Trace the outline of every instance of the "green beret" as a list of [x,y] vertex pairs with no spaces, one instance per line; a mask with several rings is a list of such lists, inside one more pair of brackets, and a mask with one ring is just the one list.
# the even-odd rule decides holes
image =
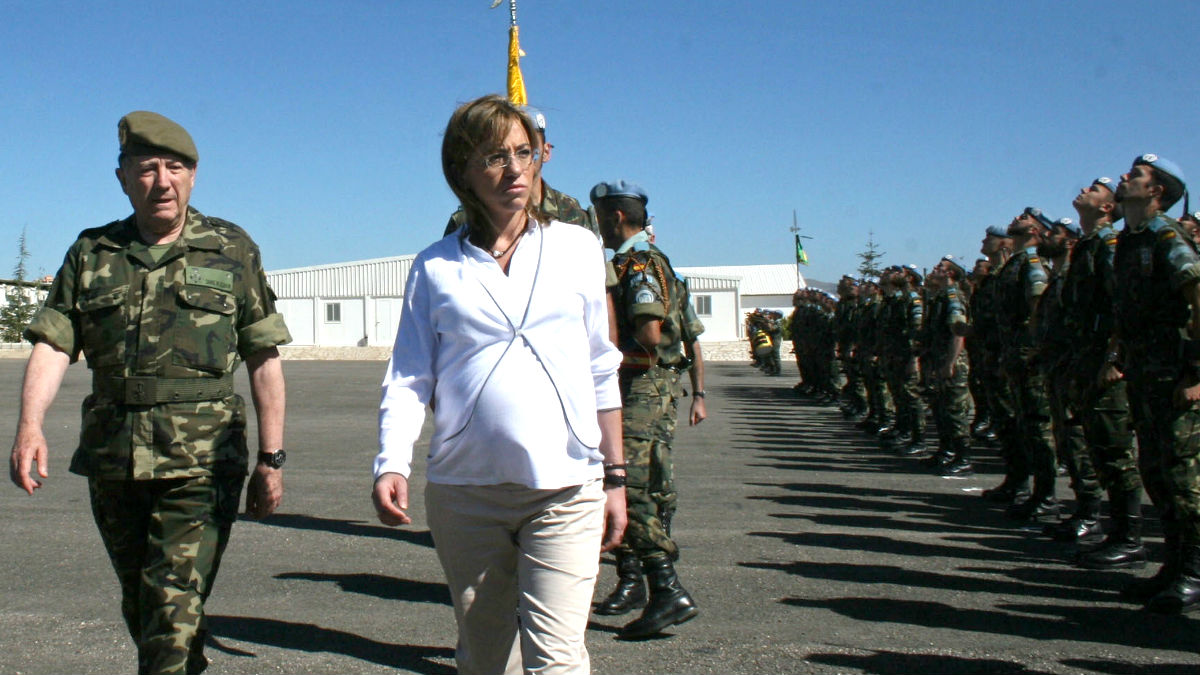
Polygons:
[[194,163],[198,162],[199,156],[192,138],[184,128],[173,121],[156,113],[145,111],[135,111],[124,116],[118,123],[118,134],[121,153],[132,155],[158,154],[164,151],[177,155]]

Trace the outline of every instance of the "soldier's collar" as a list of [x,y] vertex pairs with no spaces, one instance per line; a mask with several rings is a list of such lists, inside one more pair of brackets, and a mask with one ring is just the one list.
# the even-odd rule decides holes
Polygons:
[[182,232],[180,238],[188,247],[198,249],[214,251],[220,251],[224,243],[221,236],[207,223],[207,218],[197,210],[189,206],[188,210],[187,219]]
[[643,229],[629,238],[614,252],[619,255],[628,252],[636,244],[640,242],[649,242],[649,236]]

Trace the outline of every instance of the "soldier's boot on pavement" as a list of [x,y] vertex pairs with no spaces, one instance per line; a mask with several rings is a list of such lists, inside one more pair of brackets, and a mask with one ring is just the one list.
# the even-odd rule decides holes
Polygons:
[[1099,498],[1093,497],[1080,497],[1077,502],[1077,508],[1070,518],[1059,523],[1047,526],[1046,533],[1056,541],[1065,542],[1076,542],[1084,544],[1093,543],[1100,540],[1103,536],[1103,531],[1100,521],[1101,502]]
[[1181,547],[1180,570],[1168,587],[1149,600],[1146,608],[1153,612],[1163,614],[1180,614],[1200,609],[1200,544],[1188,543]]
[[1011,471],[1006,474],[1002,482],[995,487],[984,490],[981,496],[986,500],[997,503],[1008,503],[1013,504],[1022,502],[1029,498],[1029,476],[1022,477]]
[[930,468],[935,471],[939,471],[945,466],[952,462],[955,454],[952,446],[946,443],[939,442],[938,450],[933,454],[920,460],[922,466]]
[[1123,599],[1135,602],[1144,603],[1170,587],[1180,572],[1182,565],[1182,552],[1180,535],[1176,532],[1164,531],[1164,562],[1155,575],[1148,578],[1135,580],[1121,590],[1120,594]]
[[597,606],[595,613],[601,615],[620,615],[647,606],[647,594],[642,572],[641,564],[637,557],[630,553],[618,553],[616,557],[616,564],[618,576],[617,584],[613,591]]
[[909,436],[908,442],[897,447],[897,453],[902,456],[907,457],[919,457],[928,454],[928,449],[922,436],[914,434]]
[[982,439],[991,427],[991,421],[989,417],[985,416],[977,417],[971,428],[971,433],[972,437],[978,438]]
[[974,475],[973,465],[970,460],[970,443],[964,439],[955,443],[956,450],[951,461],[940,468],[940,475],[944,477],[966,477]]
[[1110,505],[1112,520],[1112,530],[1099,547],[1091,550],[1081,552],[1076,563],[1085,569],[1102,570],[1140,568],[1146,564],[1147,552],[1142,543],[1141,534],[1142,530],[1141,499],[1141,492],[1110,491]]
[[1022,521],[1039,521],[1058,517],[1060,510],[1060,505],[1054,494],[1054,476],[1045,477],[1035,477],[1034,484],[1034,489],[1029,499],[1021,503],[1015,501],[1006,511],[1006,515],[1013,520]]
[[667,627],[685,622],[695,617],[700,612],[694,601],[680,583],[670,558],[663,553],[642,561],[643,570],[649,582],[650,596],[648,604],[640,617],[622,628],[618,636],[623,639],[635,639],[647,637],[657,634]]

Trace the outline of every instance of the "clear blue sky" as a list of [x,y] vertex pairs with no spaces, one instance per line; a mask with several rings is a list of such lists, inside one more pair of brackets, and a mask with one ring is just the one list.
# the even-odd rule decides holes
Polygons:
[[[1198,2],[861,2],[621,0],[602,2],[519,0],[519,16],[529,99],[547,114],[555,155],[544,171],[549,184],[583,199],[598,180],[626,178],[647,188],[660,243],[677,265],[788,263],[794,261],[789,227],[796,208],[811,261],[805,276],[828,281],[855,270],[870,230],[889,263],[933,264],[945,252],[975,258],[984,226],[1005,223],[1028,204],[1055,216],[1073,216],[1072,195],[1098,175],[1119,176],[1142,151],[1170,157],[1200,182],[1200,63],[1193,46],[1200,19]],[[440,175],[441,130],[456,104],[504,88],[508,12],[483,0],[367,0],[260,2],[0,2],[0,205],[0,278],[12,272],[20,230],[27,227],[31,272],[53,273],[76,232],[127,215],[130,209],[115,180],[116,122],[127,111],[149,108],[187,126],[202,155],[192,205],[245,226],[260,243],[269,270],[418,252],[438,236],[456,202]]]

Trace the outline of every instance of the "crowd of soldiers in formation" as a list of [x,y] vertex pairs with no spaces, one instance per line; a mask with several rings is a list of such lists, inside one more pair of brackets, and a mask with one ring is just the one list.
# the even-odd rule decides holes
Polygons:
[[[972,446],[994,447],[1004,462],[1004,480],[982,494],[1015,521],[1040,524],[1043,535],[1074,544],[1073,565],[1094,570],[1137,569],[1149,560],[1143,540],[1142,490],[1150,496],[1164,533],[1163,565],[1153,577],[1134,579],[1121,595],[1159,613],[1181,613],[1200,607],[1200,431],[1200,305],[1199,211],[1176,220],[1164,214],[1187,190],[1176,166],[1145,154],[1119,182],[1099,177],[1073,199],[1080,222],[1050,219],[1030,206],[1005,226],[988,227],[971,270],[947,254],[925,276],[913,265],[889,267],[876,278],[841,278],[836,297],[811,288],[796,292],[789,326],[801,379],[795,390],[812,403],[839,406],[845,418],[901,456],[921,461],[932,472],[949,478],[973,475]],[[1055,493],[1056,477],[1068,474],[1075,507],[1068,513]],[[1102,501],[1108,493],[1108,519],[1102,519]]]

